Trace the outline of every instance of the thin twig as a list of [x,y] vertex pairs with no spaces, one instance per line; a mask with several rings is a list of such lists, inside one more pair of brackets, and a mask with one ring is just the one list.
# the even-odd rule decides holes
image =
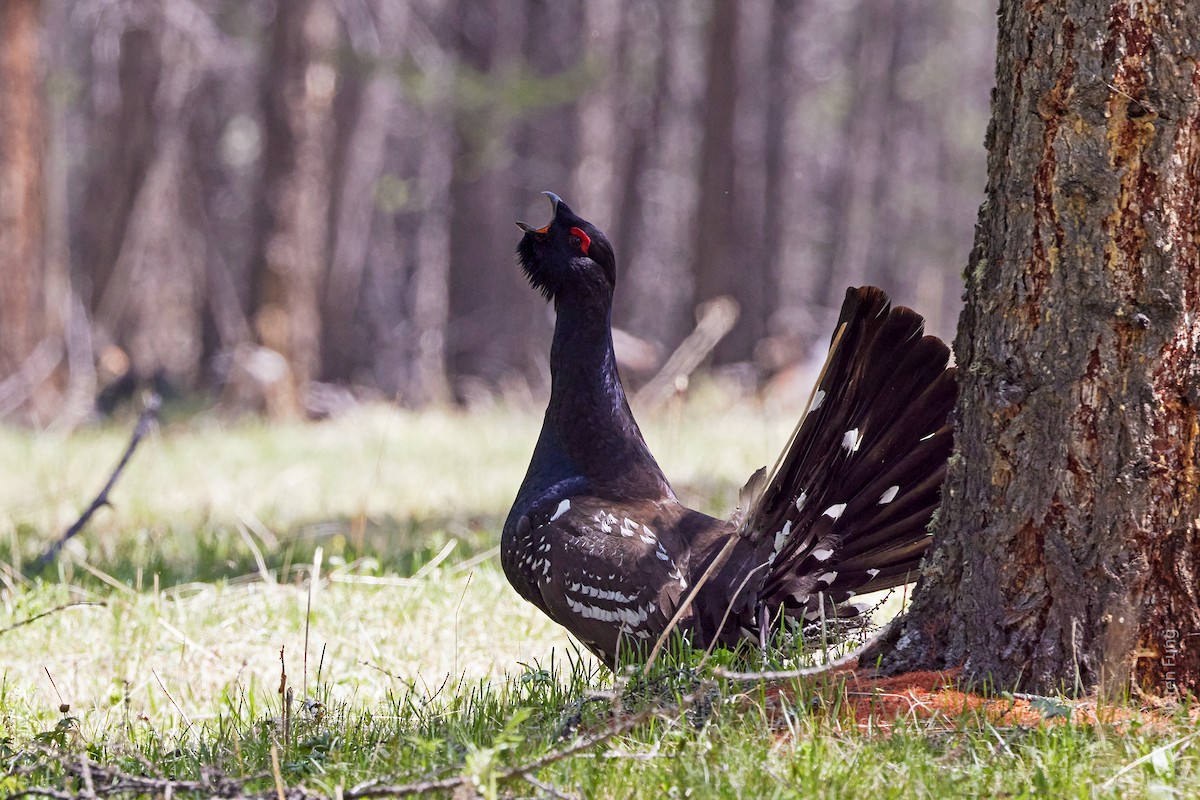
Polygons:
[[1102,791],[1109,789],[1124,774],[1161,754],[1184,745],[1200,736],[1199,730],[1155,748],[1144,755],[1127,764],[1102,784],[1098,789]]
[[323,549],[318,545],[314,554],[312,572],[310,573],[305,615],[304,644],[302,670],[302,696],[306,702],[309,696],[308,691],[307,659],[308,655],[312,605],[320,579],[320,573],[323,556]]
[[23,620],[4,628],[0,628],[0,635],[3,635],[11,631],[37,621],[43,618],[67,609],[78,607],[106,607],[107,603],[102,601],[76,601],[74,602],[66,603]]
[[553,785],[540,780],[529,774],[521,775],[521,778],[536,788],[557,800],[576,800],[579,796],[574,794],[563,792]]
[[889,634],[898,620],[894,619],[888,623],[874,635],[866,640],[859,648],[818,666],[776,671],[737,672],[718,668],[714,669],[713,676],[734,681],[755,682],[792,679],[818,676],[848,665],[856,661],[860,653]]
[[189,728],[194,724],[189,716],[175,699],[171,693],[167,688],[158,673],[152,667],[151,673],[170,702],[179,713]]
[[36,787],[19,791],[14,794],[9,796],[9,800],[19,800],[19,798],[32,797],[37,797],[52,798],[52,800],[77,800],[78,796],[74,793],[70,792],[42,787]]
[[144,408],[137,422],[127,448],[103,488],[88,507],[57,541],[40,556],[35,563],[35,571],[42,569],[57,556],[65,544],[83,530],[90,519],[100,508],[110,504],[108,496],[141,440],[149,430],[152,423],[156,420],[161,404],[161,397],[154,392],[146,397]]

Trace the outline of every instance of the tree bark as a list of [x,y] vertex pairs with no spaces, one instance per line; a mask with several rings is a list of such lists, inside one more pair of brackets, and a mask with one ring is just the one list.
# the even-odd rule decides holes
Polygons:
[[742,308],[750,310],[713,353],[718,360],[744,360],[763,335],[764,276],[767,266],[746,250],[736,200],[739,194],[737,165],[738,145],[735,122],[743,113],[739,96],[739,31],[742,24],[739,5],[735,0],[714,0],[708,27],[706,86],[700,124],[702,131],[698,208],[695,220],[696,262],[696,301],[703,301],[726,295],[734,297]]
[[[699,149],[694,117],[705,89],[690,61],[703,46],[705,6],[688,0],[673,0],[632,7],[629,12],[639,23],[630,26],[629,60],[644,59],[648,96],[642,100],[647,106],[645,113],[629,114],[637,121],[624,123],[632,137],[615,231],[618,250],[618,283],[614,314],[619,325],[656,343],[669,353],[687,334],[694,323],[695,216],[698,194],[697,180]],[[629,80],[632,87],[641,81]]]
[[395,3],[388,0],[370,0],[361,11],[370,30],[363,32],[355,44],[357,59],[351,64],[362,76],[343,68],[357,79],[351,113],[344,114],[339,133],[340,173],[336,178],[336,201],[334,210],[330,262],[323,295],[322,316],[324,339],[322,350],[324,375],[331,380],[350,382],[371,366],[373,353],[362,298],[377,206],[377,184],[385,170],[389,134],[396,123],[398,82],[395,74],[402,50],[409,9],[408,3]]
[[264,190],[269,223],[263,248],[255,324],[261,344],[282,354],[289,367],[292,399],[270,413],[299,414],[308,383],[319,376],[321,331],[320,299],[327,259],[332,107],[337,75],[332,61],[338,36],[336,15],[329,0],[281,0],[278,4],[266,99],[266,162],[264,170]]
[[1055,4],[1002,1],[989,153],[989,183],[966,276],[968,297],[956,343],[961,385],[958,444],[944,489],[944,501],[912,607],[883,660],[888,670],[964,666],[969,679],[1040,692],[1101,690],[1108,697],[1132,690],[1163,696],[1200,690],[1200,218],[1200,67],[1193,48],[1200,39],[1200,5],[1182,0],[1157,4],[1076,0]]
[[415,234],[415,260],[408,292],[408,314],[411,325],[409,356],[411,375],[406,399],[414,405],[446,404],[454,399],[448,373],[446,343],[450,312],[450,284],[453,231],[450,225],[455,143],[454,108],[455,64],[440,48],[425,47],[420,58],[429,85],[428,96],[432,99],[420,123],[427,143],[417,170],[417,183],[423,217]]
[[[0,287],[0,381],[18,371],[32,355],[46,332],[46,304],[43,268],[44,199],[43,194],[43,120],[39,68],[39,0],[7,0],[0,5]],[[39,394],[34,387],[28,387],[28,401]]]

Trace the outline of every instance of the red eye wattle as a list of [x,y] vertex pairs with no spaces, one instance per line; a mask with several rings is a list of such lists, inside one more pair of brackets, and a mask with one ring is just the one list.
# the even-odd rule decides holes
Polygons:
[[587,234],[577,227],[572,227],[570,230],[570,234],[578,238],[579,242],[579,248],[584,255],[587,255],[591,242],[590,238]]

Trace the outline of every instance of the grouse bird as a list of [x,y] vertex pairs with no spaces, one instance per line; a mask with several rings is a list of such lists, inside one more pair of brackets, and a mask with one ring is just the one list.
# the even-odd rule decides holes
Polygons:
[[957,394],[947,345],[923,332],[923,318],[907,308],[893,308],[883,291],[870,287],[848,289],[829,358],[808,410],[771,475],[760,481],[752,504],[734,519],[720,520],[683,506],[648,448],[631,413],[616,366],[610,319],[617,270],[613,248],[603,233],[550,192],[554,219],[538,230],[526,224],[516,255],[530,283],[555,304],[556,322],[551,350],[552,392],[532,459],[502,532],[501,559],[507,577],[519,594],[568,630],[607,665],[646,654],[670,624],[700,646],[734,646],[746,638],[765,646],[768,632],[788,619],[802,626],[821,617],[838,620],[863,612],[849,598],[912,580],[928,543],[927,525],[938,503],[953,435],[949,417]]

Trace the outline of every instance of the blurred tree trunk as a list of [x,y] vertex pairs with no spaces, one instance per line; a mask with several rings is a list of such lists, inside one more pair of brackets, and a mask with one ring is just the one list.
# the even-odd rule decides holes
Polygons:
[[705,89],[690,60],[702,45],[704,5],[684,0],[669,2],[631,2],[621,36],[627,40],[621,58],[631,72],[618,86],[628,95],[631,87],[646,87],[626,100],[630,106],[622,112],[620,135],[629,142],[615,215],[614,233],[618,238],[618,300],[613,312],[621,325],[657,343],[664,354],[671,351],[693,327],[693,254],[695,250],[693,222],[697,193],[697,149],[694,114]]
[[787,122],[795,107],[799,94],[791,88],[798,80],[789,52],[793,30],[801,13],[799,0],[774,0],[770,3],[767,23],[765,57],[760,67],[763,78],[756,75],[751,80],[761,80],[764,86],[761,111],[763,132],[761,210],[760,237],[761,257],[764,261],[763,296],[767,306],[764,310],[764,335],[777,332],[774,314],[781,305],[783,271],[803,267],[789,262],[796,257],[788,246],[787,196],[794,180],[790,175],[787,143],[788,133]]
[[409,10],[408,4],[379,0],[366,1],[363,16],[353,27],[351,38],[357,58],[342,73],[348,77],[339,93],[353,94],[352,107],[343,117],[338,132],[341,168],[337,177],[331,252],[322,305],[324,339],[322,347],[323,374],[330,380],[347,381],[372,364],[370,332],[366,325],[362,294],[376,208],[376,185],[384,171],[385,149],[397,109],[398,71]]
[[9,386],[14,393],[11,398],[0,398],[0,408],[11,413],[18,406],[31,418],[44,419],[53,409],[55,391],[44,383],[61,355],[61,341],[56,339],[40,349],[38,358],[32,358],[45,336],[52,334],[47,304],[43,254],[44,206],[43,149],[44,126],[39,54],[40,0],[6,0],[0,4],[0,288],[0,381],[22,375]]
[[854,84],[852,105],[845,116],[841,144],[840,179],[836,189],[832,249],[830,254],[827,303],[833,307],[839,306],[846,285],[857,285],[867,282],[866,277],[880,274],[871,259],[873,250],[881,249],[881,239],[903,234],[885,229],[878,223],[881,209],[880,196],[886,185],[886,173],[893,167],[883,159],[885,141],[891,131],[893,109],[888,100],[895,94],[894,85],[899,76],[896,60],[899,20],[904,10],[896,0],[881,0],[870,4],[870,10],[856,15],[849,55]]
[[989,183],[967,276],[968,300],[956,343],[961,387],[958,445],[945,486],[943,505],[910,612],[883,662],[890,670],[936,668],[965,664],[968,679],[1040,692],[1100,690],[1118,698],[1131,688],[1162,697],[1200,691],[1200,160],[1200,70],[1193,44],[1200,39],[1200,5],[1182,1],[1155,6],[1083,0],[1037,6],[1008,0],[1001,3],[997,79],[989,141]]
[[739,151],[735,122],[742,110],[739,105],[740,5],[736,0],[713,0],[707,32],[706,84],[701,119],[701,137],[699,197],[695,221],[696,265],[696,302],[705,301],[723,295],[734,296],[744,311],[737,325],[715,350],[713,355],[720,360],[744,360],[763,335],[764,275],[767,267],[750,250],[747,240],[755,235],[742,233],[738,201],[739,193],[737,163]]
[[330,195],[330,163],[332,155],[332,107],[337,75],[332,59],[338,39],[338,22],[330,0],[278,0],[271,52],[266,74],[264,111],[266,126],[263,190],[267,222],[260,257],[255,327],[262,345],[283,355],[289,370],[287,390],[268,400],[271,415],[300,415],[309,383],[319,377],[321,332],[320,300],[326,274]]
[[431,101],[423,119],[425,150],[417,170],[417,187],[423,214],[415,238],[415,262],[409,289],[408,313],[411,323],[409,356],[411,367],[408,400],[414,404],[446,404],[453,399],[447,368],[447,333],[450,311],[450,284],[452,243],[451,196],[454,173],[453,157],[455,145],[454,110],[455,65],[450,57],[439,49],[426,47],[420,55]]
[[107,349],[105,405],[138,381],[151,380],[176,388],[193,389],[201,368],[206,246],[197,224],[199,198],[187,189],[195,180],[188,138],[194,92],[207,69],[219,36],[214,28],[172,15],[158,3],[114,7],[101,35],[120,43],[114,48],[96,48],[92,91],[97,111],[93,125],[98,130],[82,215],[84,240],[80,250],[85,272],[91,279],[91,299],[99,349]]
[[484,381],[484,385],[496,386],[515,374],[530,373],[531,352],[529,345],[534,313],[536,301],[509,257],[517,240],[512,216],[495,210],[519,208],[510,175],[516,115],[511,90],[520,73],[529,7],[504,0],[477,3],[455,5],[451,10],[453,38],[458,56],[454,82],[454,148],[450,161],[453,170],[450,191],[450,261],[454,266],[449,277],[450,326],[449,359],[458,375]]

